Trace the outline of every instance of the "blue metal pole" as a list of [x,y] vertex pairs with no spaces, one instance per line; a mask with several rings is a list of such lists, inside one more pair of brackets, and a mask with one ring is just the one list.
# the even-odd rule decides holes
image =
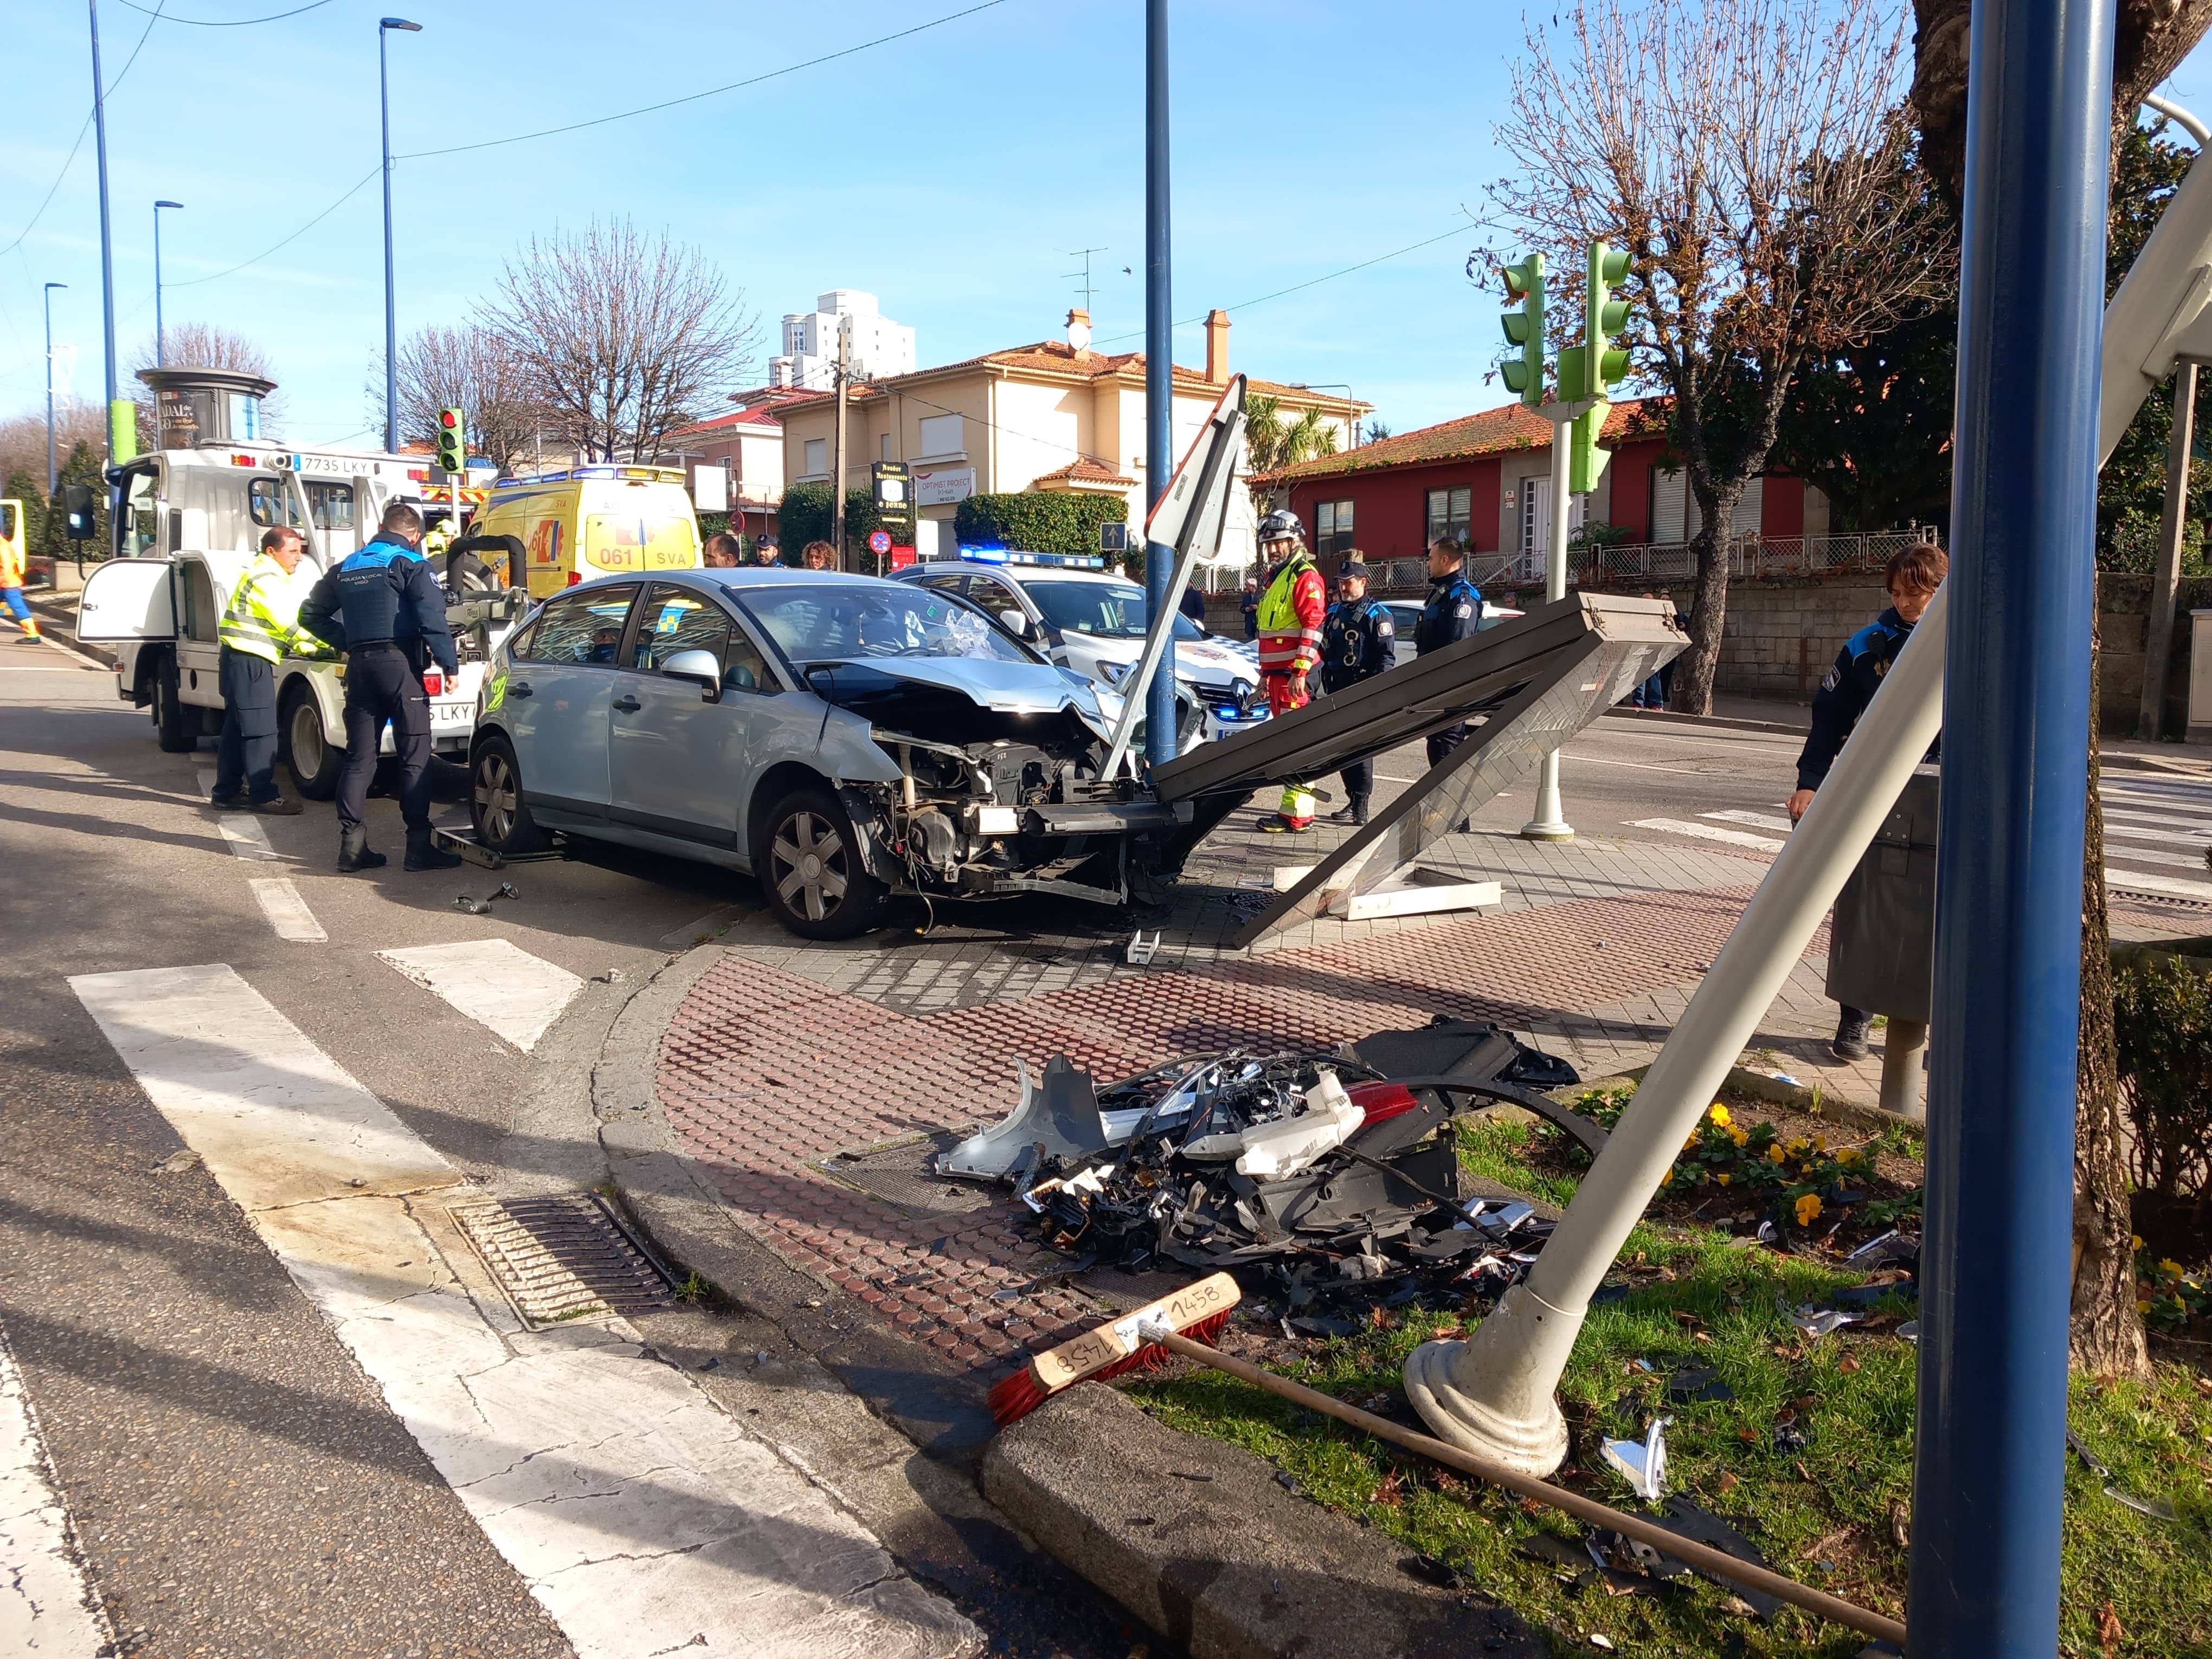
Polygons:
[[1977,0],[1972,20],[1936,936],[1908,1651],[1948,1659],[2046,1659],[2057,1650],[2067,1374],[2080,936],[2114,0]]
[[379,36],[381,130],[386,338],[385,367],[386,416],[384,448],[387,453],[397,453],[396,331],[392,189],[392,158],[390,146],[388,82],[386,42],[390,21],[380,22]]
[[[1175,463],[1172,440],[1172,349],[1170,179],[1170,125],[1167,0],[1146,0],[1146,467],[1148,504],[1156,504],[1170,482]],[[1171,621],[1164,653],[1148,688],[1146,711],[1146,759],[1156,766],[1176,757],[1176,661]],[[1158,619],[1167,607],[1173,549],[1155,542],[1146,547],[1146,584],[1149,616]]]
[[88,0],[95,99],[94,108],[102,269],[105,356],[105,397],[112,438],[114,405],[118,397],[118,368],[116,356],[116,329],[110,219],[107,155],[104,103],[104,81],[101,71],[96,0]]

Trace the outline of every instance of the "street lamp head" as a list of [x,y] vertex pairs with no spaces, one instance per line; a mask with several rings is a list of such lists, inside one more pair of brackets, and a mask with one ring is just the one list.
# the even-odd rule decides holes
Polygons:
[[410,32],[420,32],[422,26],[418,23],[396,17],[386,17],[380,20],[380,30],[401,30]]
[[173,209],[181,210],[185,204],[176,201],[163,199],[156,201],[154,204],[155,209]]
[[49,282],[44,284],[45,289],[51,290],[59,289],[65,289],[69,286],[66,283],[54,282]]

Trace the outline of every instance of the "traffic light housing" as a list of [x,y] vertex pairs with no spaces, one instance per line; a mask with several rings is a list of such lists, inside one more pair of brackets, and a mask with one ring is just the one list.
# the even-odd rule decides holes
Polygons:
[[435,459],[436,465],[449,475],[459,477],[465,474],[466,467],[466,444],[464,411],[460,408],[448,407],[440,410]]
[[1611,453],[1600,448],[1597,441],[1610,405],[1601,398],[1575,419],[1568,431],[1569,492],[1585,495],[1594,490]]
[[97,534],[95,494],[91,485],[79,483],[69,483],[61,487],[61,497],[64,508],[65,534],[70,540],[81,541],[92,540]]
[[1630,356],[1625,346],[1614,343],[1628,325],[1629,303],[1612,297],[1613,287],[1625,279],[1631,265],[1630,255],[1598,240],[1589,246],[1586,277],[1584,331],[1586,395],[1604,398],[1626,375]]
[[1500,320],[1508,343],[1520,349],[1517,356],[1508,356],[1498,369],[1505,386],[1532,409],[1542,405],[1545,322],[1544,257],[1540,252],[1533,252],[1517,264],[1504,265],[1502,274],[1509,300],[1517,302],[1518,309],[1508,311]]

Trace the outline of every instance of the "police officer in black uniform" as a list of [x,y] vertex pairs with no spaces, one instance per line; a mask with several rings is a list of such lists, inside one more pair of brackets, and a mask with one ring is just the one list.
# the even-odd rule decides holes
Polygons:
[[[1340,598],[1325,617],[1320,665],[1323,693],[1335,693],[1386,671],[1391,665],[1395,646],[1395,626],[1388,608],[1368,596],[1370,570],[1358,549],[1347,552],[1336,574]],[[1347,805],[1328,816],[1332,821],[1364,826],[1367,822],[1375,774],[1371,757],[1354,763],[1339,774],[1348,795]]]
[[[1464,573],[1464,550],[1457,541],[1446,538],[1433,541],[1428,552],[1431,590],[1415,628],[1416,654],[1428,654],[1472,636],[1478,629],[1482,614],[1483,597]],[[1431,767],[1456,749],[1466,738],[1468,726],[1462,721],[1430,734],[1425,740],[1426,757]]]
[[432,846],[429,819],[430,715],[421,673],[431,659],[449,676],[458,672],[458,658],[446,616],[444,591],[420,554],[424,526],[420,511],[403,501],[388,507],[374,538],[320,579],[300,609],[301,626],[347,654],[345,712],[347,753],[336,797],[341,837],[337,869],[348,872],[381,866],[388,860],[368,848],[364,819],[367,790],[376,764],[384,726],[389,720],[402,772],[399,799],[408,836],[404,869],[418,871],[456,867],[462,860]]

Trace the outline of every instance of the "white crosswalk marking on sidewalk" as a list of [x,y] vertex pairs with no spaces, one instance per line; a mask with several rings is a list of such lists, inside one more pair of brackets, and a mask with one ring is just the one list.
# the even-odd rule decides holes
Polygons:
[[263,825],[257,818],[245,813],[225,813],[218,820],[218,826],[235,857],[250,861],[278,861],[279,857],[270,842]]
[[1790,819],[1784,815],[1732,809],[1704,812],[1699,815],[1702,818],[1738,824],[1787,834],[1793,827]]
[[902,1574],[873,1537],[799,1470],[738,1428],[683,1374],[647,1356],[626,1322],[586,1320],[536,1333],[524,1329],[469,1253],[441,1200],[458,1173],[226,964],[77,976],[70,982],[138,1080],[377,1385],[441,1474],[585,1659],[680,1652],[702,1659],[931,1659],[978,1652],[982,1638],[966,1619]]
[[2212,882],[2183,880],[2115,867],[2108,863],[2106,868],[2107,886],[2122,890],[2132,890],[2151,894],[2189,898],[2203,901],[2212,901]]
[[1658,830],[1668,833],[1713,841],[1766,853],[1778,853],[1787,843],[1781,840],[1708,823],[1663,818],[1634,821],[1631,827]]
[[103,1614],[71,1550],[68,1517],[21,1376],[3,1335],[0,1334],[0,1654],[88,1659],[113,1651]]
[[380,951],[377,955],[407,977],[525,1052],[529,1052],[584,984],[579,976],[523,951],[506,939],[497,938],[447,945]]

